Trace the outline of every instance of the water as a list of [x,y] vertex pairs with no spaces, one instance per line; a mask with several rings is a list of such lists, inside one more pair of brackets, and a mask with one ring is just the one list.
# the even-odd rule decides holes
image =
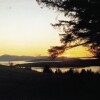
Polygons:
[[[85,70],[91,70],[92,72],[96,73],[96,72],[99,72],[100,73],[100,66],[90,66],[90,67],[84,67],[84,68],[74,68],[74,71],[81,72],[82,69],[85,69]],[[11,62],[8,61],[0,61],[0,64],[2,64],[2,65],[9,65],[10,63],[13,63],[14,66],[15,64],[24,64],[27,63],[26,61],[11,61]],[[43,68],[42,67],[32,67],[32,70],[34,70],[39,72],[43,72]],[[69,68],[59,68],[62,72],[67,72],[69,70]],[[52,71],[55,72],[57,68],[51,68]],[[33,62],[30,62],[30,63],[33,63]],[[29,63],[29,62],[28,62]]]
[[[80,68],[76,68],[72,69],[76,72],[79,72],[80,73],[82,69],[83,69],[87,70],[85,71],[90,70],[95,73],[97,72],[100,73],[100,67],[98,66],[89,66],[91,67]],[[32,67],[32,71],[33,70],[40,72],[43,72],[43,68],[41,67],[36,68],[38,67]],[[68,71],[70,69],[68,68],[59,68],[62,72],[63,73]],[[52,71],[55,72],[57,68],[51,68]]]
[[28,62],[24,61],[0,61],[0,64],[9,66],[10,62],[11,63],[14,65],[19,64],[24,64]]

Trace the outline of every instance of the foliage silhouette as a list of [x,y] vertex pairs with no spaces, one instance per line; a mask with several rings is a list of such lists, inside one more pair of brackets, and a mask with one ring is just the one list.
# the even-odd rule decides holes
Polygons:
[[57,70],[56,68],[55,74],[63,74],[61,70],[58,68]]
[[51,69],[50,70],[49,66],[45,66],[43,70],[43,73],[49,73],[49,74],[53,73]]
[[1,65],[0,68],[0,100],[74,100],[72,99],[79,100],[93,100],[97,99],[100,100],[100,74],[98,73],[93,73],[90,71],[84,71],[84,73],[74,73],[72,69],[70,69],[69,73],[57,74],[39,73],[35,71],[22,69],[18,69],[11,67]]
[[35,0],[40,4],[42,4],[46,6],[47,7],[51,8],[56,9],[62,13],[63,12],[66,18],[67,19],[58,20],[58,23],[52,24],[54,27],[62,30],[62,34],[60,34],[61,38],[61,41],[62,45],[60,46],[55,46],[48,50],[50,54],[53,58],[57,57],[58,55],[64,53],[66,49],[67,50],[78,46],[84,46],[88,47],[88,50],[92,52],[96,57],[100,58],[100,25],[100,1],[98,0]]

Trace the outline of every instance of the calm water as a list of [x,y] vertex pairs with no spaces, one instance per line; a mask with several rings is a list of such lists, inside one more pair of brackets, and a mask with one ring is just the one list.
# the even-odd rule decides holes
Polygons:
[[[0,61],[0,64],[2,64],[2,65],[9,65],[10,63],[13,63],[14,66],[15,64],[24,64],[24,63],[27,63],[26,61],[12,61],[10,62],[10,61]],[[29,63],[29,62],[28,63]]]
[[[90,66],[92,67],[79,68],[74,68],[74,71],[76,71],[80,73],[82,69],[83,69],[87,70],[85,71],[90,70],[95,73],[98,72],[100,73],[100,67],[98,66],[93,67],[95,66]],[[36,68],[38,67],[32,67],[32,70],[35,70],[39,72],[43,72],[43,68],[42,67]],[[68,68],[59,68],[63,73],[68,71],[70,69]],[[53,72],[55,72],[57,68],[51,68]]]
[[[100,66],[90,66],[90,67],[85,67],[85,68],[74,68],[75,71],[77,71],[77,72],[81,72],[82,69],[89,70],[91,69],[91,71],[93,71],[93,72],[99,72],[100,73]],[[11,62],[8,61],[0,61],[0,64],[2,64],[2,65],[9,65],[10,63],[13,63],[14,66],[15,64],[24,64],[27,63],[26,61],[11,61]],[[36,71],[41,72],[43,71],[43,68],[42,67],[38,67],[38,68],[37,67],[32,67],[32,70],[36,70]],[[61,71],[63,72],[67,72],[69,70],[69,68],[60,68]],[[57,68],[51,68],[54,73],[56,71]],[[29,62],[28,62],[29,63]],[[31,63],[31,62],[30,62]]]

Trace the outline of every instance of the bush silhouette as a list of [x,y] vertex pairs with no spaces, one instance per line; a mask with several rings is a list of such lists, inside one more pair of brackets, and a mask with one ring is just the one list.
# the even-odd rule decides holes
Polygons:
[[45,66],[43,70],[43,73],[47,73],[52,74],[53,72],[50,68],[49,66]]

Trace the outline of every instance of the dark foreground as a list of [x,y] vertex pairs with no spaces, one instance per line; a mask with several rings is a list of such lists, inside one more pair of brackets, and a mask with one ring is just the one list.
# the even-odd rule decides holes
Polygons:
[[57,74],[39,73],[34,71],[30,71],[21,69],[10,68],[6,67],[0,67],[0,100],[100,100],[100,74],[86,73],[77,74],[73,73]]

